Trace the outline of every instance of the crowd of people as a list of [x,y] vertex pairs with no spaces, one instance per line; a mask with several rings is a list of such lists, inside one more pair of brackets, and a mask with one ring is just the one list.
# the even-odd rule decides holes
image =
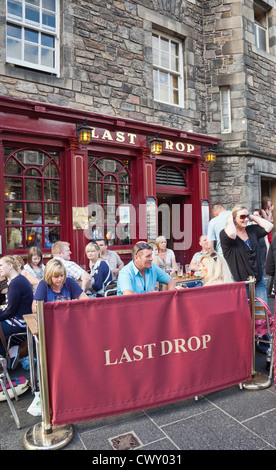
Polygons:
[[[167,247],[167,239],[159,235],[153,247],[143,240],[133,245],[131,261],[125,266],[119,255],[114,251],[108,250],[106,239],[101,239],[88,243],[85,249],[88,265],[88,271],[71,260],[70,243],[62,241],[55,242],[52,247],[52,259],[45,263],[41,250],[37,247],[30,248],[26,262],[19,256],[3,256],[0,260],[0,300],[1,304],[0,317],[0,354],[5,356],[7,339],[11,335],[24,331],[25,325],[23,315],[36,311],[37,300],[48,302],[103,297],[107,288],[112,284],[116,285],[118,295],[127,295],[152,292],[159,290],[160,285],[166,285],[168,290],[185,288],[187,284],[177,285],[176,278],[172,275],[177,269],[176,257],[173,251]],[[264,275],[264,269],[273,278],[276,289],[276,236],[273,240],[269,237],[273,228],[273,204],[266,198],[261,209],[256,209],[250,214],[245,206],[235,206],[231,212],[218,203],[212,206],[212,218],[209,223],[207,234],[202,234],[199,239],[200,250],[193,255],[190,264],[190,270],[200,277],[203,287],[218,284],[245,281],[251,276],[256,278],[255,295],[267,302],[267,290]]]

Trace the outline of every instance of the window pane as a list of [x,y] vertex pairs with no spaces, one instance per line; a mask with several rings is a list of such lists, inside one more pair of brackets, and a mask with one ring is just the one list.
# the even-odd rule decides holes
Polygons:
[[60,234],[60,227],[58,226],[54,227],[45,227],[45,247],[48,248],[52,246],[55,242],[61,239]]
[[56,10],[56,0],[42,0],[42,7],[45,9],[55,12]]
[[102,202],[101,189],[101,184],[89,184],[88,188],[89,200],[90,203],[100,203]]
[[60,224],[60,204],[56,204],[50,203],[51,204],[46,203],[44,206],[45,222],[45,224]]
[[9,178],[5,178],[5,198],[8,199],[12,200],[14,199],[18,200],[22,200],[22,181],[21,179]]
[[120,185],[119,188],[119,204],[130,204],[130,187],[125,185]]
[[10,202],[5,204],[5,222],[6,224],[17,225],[21,225],[22,223],[22,203],[16,202],[18,203],[14,203]]
[[50,163],[44,168],[43,172],[43,176],[46,177],[58,178],[59,176],[58,169],[57,169],[55,164],[54,163]]
[[59,181],[49,180],[45,180],[44,183],[44,200],[59,201],[60,198],[59,193]]
[[19,39],[21,39],[21,27],[19,27],[8,24],[7,27],[7,32],[8,36]]
[[163,53],[161,56],[161,67],[169,69],[170,67],[170,58],[169,54]]
[[88,179],[92,181],[101,181],[103,177],[103,176],[98,170],[96,167],[97,166],[92,166],[89,171],[88,175]]
[[37,179],[26,179],[25,182],[25,199],[28,200],[41,200],[42,198],[41,185],[41,180]]
[[27,3],[28,3],[34,6],[40,6],[40,0],[25,0],[26,2]]
[[42,16],[42,22],[43,26],[48,27],[54,29],[56,27],[55,20],[55,15],[54,15],[43,13]]
[[27,20],[32,22],[39,23],[39,10],[30,8],[26,6],[25,10],[25,14],[26,22]]
[[265,51],[266,51],[266,31],[261,28],[258,28],[259,36],[259,48]]
[[24,51],[24,60],[35,64],[38,64],[38,47],[25,44]]
[[41,48],[41,64],[45,66],[54,67],[54,51],[47,49]]
[[40,203],[35,203],[31,202],[29,203],[25,203],[25,219],[26,224],[41,224],[42,222],[42,215],[41,217],[42,211],[42,204]]
[[10,158],[8,162],[5,167],[5,174],[10,175],[21,175],[23,170],[23,169],[14,158]]
[[129,175],[126,169],[122,170],[118,175],[118,182],[121,183],[129,183]]
[[118,172],[121,169],[122,165],[122,164],[114,160],[108,159],[101,159],[97,164],[100,169],[105,173],[110,173],[114,174]]
[[27,229],[26,230],[26,247],[29,248],[33,246],[38,246],[36,247],[42,248],[42,241],[43,239],[42,228],[38,227],[31,227]]
[[54,46],[54,37],[48,34],[41,34],[41,42],[42,46],[47,46],[45,47],[53,48]]
[[37,32],[29,29],[25,29],[25,40],[29,42],[31,42],[37,44],[39,43],[39,36]]
[[22,228],[12,227],[7,227],[6,230],[6,247],[8,250],[12,250],[19,249],[23,247],[23,243],[22,242],[23,238],[22,234],[23,232]]
[[22,5],[12,1],[8,1],[7,6],[7,12],[8,16],[11,15],[18,17],[18,19],[22,19]]
[[169,40],[164,38],[161,38],[160,45],[161,43],[161,48],[162,52],[168,52],[169,54]]
[[7,39],[7,57],[20,60],[21,58],[21,43],[17,41],[9,39]]
[[23,163],[25,167],[32,166],[36,166],[38,167],[44,165],[49,158],[48,156],[44,154],[37,151],[27,150],[19,152],[18,151],[15,155],[18,160]]
[[110,184],[104,184],[104,201],[102,202],[113,204],[111,203],[115,203],[116,199],[116,185]]

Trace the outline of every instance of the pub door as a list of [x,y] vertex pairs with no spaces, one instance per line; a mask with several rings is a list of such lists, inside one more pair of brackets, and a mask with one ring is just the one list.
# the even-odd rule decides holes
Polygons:
[[158,236],[164,235],[167,240],[167,247],[173,250],[176,257],[176,261],[183,265],[185,264],[185,259],[186,257],[183,248],[180,247],[181,243],[184,239],[184,221],[183,210],[186,197],[181,195],[177,195],[157,194],[158,220]]

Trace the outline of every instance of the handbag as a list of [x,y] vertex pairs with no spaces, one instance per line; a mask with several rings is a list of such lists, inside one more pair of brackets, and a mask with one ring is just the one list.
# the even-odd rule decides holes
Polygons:
[[[265,335],[266,334],[273,333],[274,329],[274,323],[272,315],[270,309],[268,305],[263,299],[259,298],[255,298],[255,301],[258,301],[264,307],[268,317],[270,332],[268,332],[267,323],[266,319],[255,319],[255,335],[259,337],[261,337]],[[255,310],[259,311],[258,310],[258,306],[255,305]]]

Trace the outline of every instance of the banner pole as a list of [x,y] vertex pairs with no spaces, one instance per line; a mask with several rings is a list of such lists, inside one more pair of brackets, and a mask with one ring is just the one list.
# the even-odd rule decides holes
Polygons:
[[249,304],[251,313],[252,323],[253,346],[252,359],[252,376],[251,380],[247,381],[248,382],[243,383],[243,388],[251,390],[258,390],[268,388],[271,384],[271,379],[265,374],[256,371],[255,368],[256,353],[255,352],[255,286],[256,280],[254,276],[250,276],[246,283],[249,284]]
[[39,366],[40,388],[42,415],[42,422],[34,426],[27,431],[23,439],[24,447],[29,450],[53,450],[62,448],[68,443],[69,443],[73,436],[73,427],[70,425],[64,425],[56,427],[53,427],[51,421],[48,384],[47,364],[44,319],[44,314],[43,301],[39,300],[37,304],[38,336],[39,346],[38,350],[39,354]]

